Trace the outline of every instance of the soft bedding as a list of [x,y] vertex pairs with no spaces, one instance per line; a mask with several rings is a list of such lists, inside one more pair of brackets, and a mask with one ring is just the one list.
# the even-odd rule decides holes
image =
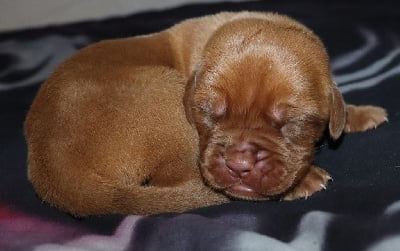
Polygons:
[[[0,34],[0,250],[232,250],[353,250],[400,250],[400,21],[399,6],[393,1],[365,1],[361,3],[349,1],[288,1],[264,1],[190,5],[163,11],[142,13],[113,19],[46,27],[38,29],[16,31]],[[390,121],[377,129],[365,133],[344,135],[339,142],[331,142],[328,137],[317,145],[316,164],[325,168],[333,177],[326,190],[303,200],[279,202],[275,201],[255,202],[235,201],[223,205],[197,209],[183,213],[168,213],[151,216],[125,215],[106,215],[77,219],[45,204],[36,196],[26,177],[27,151],[23,133],[23,120],[39,86],[49,75],[54,67],[83,46],[103,39],[124,37],[153,32],[166,28],[186,18],[224,11],[236,11],[241,10],[271,11],[289,15],[304,23],[318,34],[324,42],[331,57],[332,72],[347,102],[357,104],[371,104],[386,107]]]

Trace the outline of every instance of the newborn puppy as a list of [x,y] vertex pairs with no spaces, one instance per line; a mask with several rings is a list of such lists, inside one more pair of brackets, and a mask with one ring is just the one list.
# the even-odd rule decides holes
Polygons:
[[186,112],[196,127],[199,135],[200,161],[202,175],[210,186],[232,197],[253,200],[263,200],[267,198],[275,198],[291,199],[308,196],[326,186],[327,181],[331,178],[326,171],[313,165],[314,147],[328,125],[332,139],[337,139],[344,129],[348,131],[362,131],[375,127],[386,120],[385,110],[377,107],[366,107],[346,106],[330,74],[328,57],[321,41],[306,27],[286,17],[274,15],[266,15],[262,17],[238,19],[227,23],[217,30],[207,43],[185,95]]
[[363,131],[377,126],[386,119],[385,110],[370,106],[360,107],[346,105],[330,75],[327,55],[321,42],[310,30],[288,17],[265,13],[240,12],[236,13],[224,13],[187,20],[167,30],[144,36],[104,41],[86,47],[59,66],[41,87],[31,107],[25,122],[25,133],[28,146],[28,177],[38,195],[45,201],[63,210],[79,216],[110,213],[137,214],[150,214],[171,211],[179,211],[226,202],[231,197],[252,200],[275,198],[291,199],[308,196],[324,187],[330,177],[325,171],[312,165],[315,145],[328,125],[332,138],[337,139],[343,131]]

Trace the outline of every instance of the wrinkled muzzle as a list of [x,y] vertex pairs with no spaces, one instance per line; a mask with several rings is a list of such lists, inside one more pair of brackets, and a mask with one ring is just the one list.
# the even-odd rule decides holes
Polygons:
[[203,175],[207,182],[213,187],[233,197],[242,199],[259,200],[267,199],[272,196],[276,196],[285,192],[293,185],[294,175],[282,158],[282,154],[278,152],[281,149],[275,143],[266,141],[262,143],[251,139],[251,137],[227,136],[223,137],[215,137],[211,139],[202,157],[201,167]]

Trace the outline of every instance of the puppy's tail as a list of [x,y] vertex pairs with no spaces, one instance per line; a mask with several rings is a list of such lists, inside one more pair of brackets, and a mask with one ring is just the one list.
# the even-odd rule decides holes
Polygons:
[[180,212],[191,209],[224,203],[230,200],[223,195],[216,192],[202,183],[201,178],[188,180],[173,186],[154,186],[150,184],[138,184],[124,185],[92,172],[83,172],[79,175],[74,176],[70,174],[60,173],[55,177],[53,172],[43,172],[43,165],[40,171],[32,160],[28,172],[28,176],[36,192],[43,200],[51,205],[78,217],[83,217],[91,215],[114,214],[123,214],[146,215],[167,212]]
[[180,185],[172,187],[142,186],[125,187],[115,190],[112,203],[117,211],[126,214],[139,214],[143,215],[160,213],[165,212],[181,212],[186,210],[220,204],[228,201],[227,197],[214,191],[202,183],[200,179],[198,180],[190,180]]

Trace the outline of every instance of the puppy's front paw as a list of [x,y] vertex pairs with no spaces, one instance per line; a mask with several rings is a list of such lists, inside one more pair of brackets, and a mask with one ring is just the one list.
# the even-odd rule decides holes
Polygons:
[[347,105],[347,119],[346,124],[344,130],[346,132],[362,132],[371,129],[375,128],[384,122],[387,122],[388,120],[386,111],[383,108],[375,106],[363,106]]
[[300,198],[307,198],[314,193],[323,189],[326,189],[326,185],[328,181],[332,179],[330,175],[324,170],[316,166],[312,166],[309,171],[304,178],[300,181],[298,185],[296,186],[288,193],[283,197],[283,200],[292,200]]

